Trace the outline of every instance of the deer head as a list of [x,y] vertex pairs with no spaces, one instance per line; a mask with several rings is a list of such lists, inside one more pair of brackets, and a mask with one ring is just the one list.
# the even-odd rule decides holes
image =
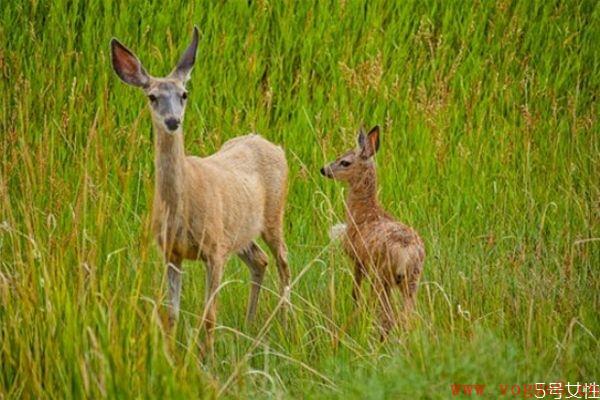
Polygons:
[[115,38],[111,39],[111,51],[113,68],[122,81],[143,90],[147,97],[149,102],[152,118],[156,126],[163,126],[166,133],[175,133],[181,130],[187,98],[186,84],[189,79],[195,60],[199,37],[198,28],[194,27],[192,41],[173,70],[167,77],[157,78],[148,74],[136,55]]
[[357,148],[348,151],[344,153],[331,163],[321,168],[320,173],[329,178],[348,182],[361,177],[365,171],[373,165],[372,157],[375,155],[379,148],[379,136],[380,130],[379,126],[374,126],[367,134],[362,127],[358,135],[358,144]]

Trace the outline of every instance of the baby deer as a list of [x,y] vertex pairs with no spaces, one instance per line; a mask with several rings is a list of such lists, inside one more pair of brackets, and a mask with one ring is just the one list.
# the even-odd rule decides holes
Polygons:
[[345,251],[355,263],[353,297],[357,301],[362,279],[366,274],[372,278],[374,292],[378,298],[380,309],[380,325],[383,339],[396,323],[390,300],[391,290],[394,286],[398,286],[405,297],[405,316],[407,317],[414,305],[416,290],[422,271],[425,254],[423,242],[415,230],[397,221],[382,209],[377,199],[377,179],[373,158],[379,147],[379,127],[375,126],[367,135],[361,128],[358,138],[358,148],[344,153],[333,162],[321,169],[321,173],[326,177],[346,182],[350,188],[346,200],[347,220],[343,243]]
[[178,317],[180,302],[182,263],[183,259],[202,260],[206,265],[205,317],[202,324],[206,330],[205,350],[213,349],[216,314],[216,297],[223,273],[224,265],[231,254],[237,254],[250,269],[252,281],[247,311],[247,320],[253,320],[268,258],[255,241],[261,235],[276,258],[282,295],[287,299],[290,279],[283,228],[283,219],[287,190],[288,169],[284,150],[257,135],[249,135],[229,140],[217,153],[205,158],[185,155],[182,124],[187,100],[186,85],[195,61],[198,39],[198,30],[195,26],[192,42],[168,77],[158,78],[149,75],[135,55],[115,39],[111,40],[112,62],[115,72],[126,83],[141,89],[147,97],[155,133],[155,185],[152,217],[154,234],[166,261],[169,293],[169,319],[172,326]]

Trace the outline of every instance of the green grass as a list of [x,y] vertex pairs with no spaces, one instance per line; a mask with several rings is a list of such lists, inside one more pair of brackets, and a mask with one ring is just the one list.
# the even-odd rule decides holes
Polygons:
[[[486,384],[489,399],[500,385],[563,381],[597,382],[600,377],[600,131],[598,122],[600,83],[600,5],[595,1],[492,1],[304,2],[220,2],[192,5],[171,1],[114,3],[106,0],[4,2],[0,16],[0,398],[182,398],[226,396],[236,398],[450,398],[450,383]],[[255,327],[245,328],[244,317],[250,274],[238,260],[229,261],[220,298],[215,363],[199,360],[199,323],[203,302],[204,269],[199,263],[185,263],[181,321],[173,338],[159,324],[165,301],[164,267],[149,229],[154,170],[151,120],[142,94],[120,82],[109,65],[109,40],[114,35],[135,51],[154,76],[168,73],[189,41],[193,23],[202,31],[184,130],[187,153],[209,155],[231,138],[254,130],[285,147],[292,173],[285,225],[294,283],[289,327],[271,317],[277,303],[277,276],[271,264]],[[343,187],[318,176],[321,165],[352,145],[359,125],[382,125],[382,147],[377,157],[382,203],[393,215],[418,229],[426,243],[427,257],[413,329],[397,331],[385,345],[378,342],[369,303],[356,314],[350,297],[351,267],[338,244],[328,242],[328,228],[343,218]]]

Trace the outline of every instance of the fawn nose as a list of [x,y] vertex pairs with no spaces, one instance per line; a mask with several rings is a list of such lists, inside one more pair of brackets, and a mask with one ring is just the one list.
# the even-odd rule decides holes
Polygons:
[[320,169],[320,173],[325,176],[326,175],[325,171],[325,167],[323,167]]
[[174,131],[178,128],[180,123],[179,119],[173,118],[169,118],[165,119],[165,124],[168,128],[169,130]]

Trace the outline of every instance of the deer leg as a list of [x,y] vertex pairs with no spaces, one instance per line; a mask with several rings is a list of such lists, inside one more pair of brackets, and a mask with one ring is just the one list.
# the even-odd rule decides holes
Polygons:
[[386,339],[389,332],[393,327],[395,323],[395,320],[391,303],[391,288],[388,282],[382,282],[380,278],[377,278],[375,284],[375,293],[378,298],[379,306],[379,317],[381,334],[380,338],[382,341]]
[[223,261],[214,259],[206,262],[206,277],[205,300],[205,316],[203,322],[203,326],[206,331],[206,337],[204,347],[204,353],[208,352],[212,353],[214,349],[214,330],[216,322],[217,308],[217,296],[223,272]]
[[280,284],[280,294],[284,301],[283,305],[284,311],[290,303],[290,273],[287,260],[287,248],[283,239],[283,233],[280,225],[274,232],[267,232],[262,236],[276,259]]
[[168,291],[169,299],[168,313],[169,317],[169,323],[170,327],[173,327],[177,321],[180,308],[181,282],[181,277],[182,273],[180,260],[171,260],[167,262]]
[[268,262],[268,257],[260,247],[253,241],[242,251],[238,255],[247,266],[249,267],[251,275],[251,285],[246,318],[246,322],[249,323],[253,321],[255,316],[260,291],[265,272]]
[[402,313],[402,323],[404,326],[408,326],[411,320],[411,317],[415,306],[417,287],[417,283],[415,282],[407,283],[409,282],[403,282],[401,289],[404,299],[404,305]]
[[364,271],[362,265],[359,261],[355,261],[355,266],[353,278],[353,282],[352,297],[355,303],[356,305],[357,303],[360,295],[360,291],[362,280],[364,276]]
[[402,314],[402,324],[407,327],[411,320],[411,316],[414,309],[415,303],[415,294],[416,293],[412,292],[404,296],[404,306]]

